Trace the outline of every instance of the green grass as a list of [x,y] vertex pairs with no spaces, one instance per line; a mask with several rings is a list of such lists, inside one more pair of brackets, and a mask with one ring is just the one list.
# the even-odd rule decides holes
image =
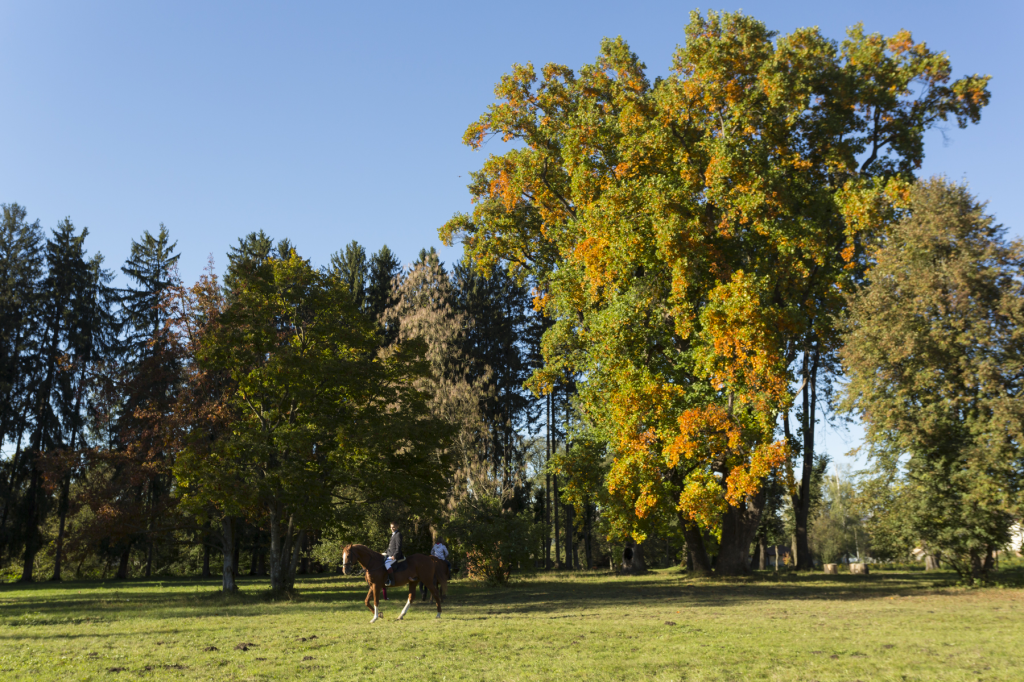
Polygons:
[[300,580],[294,600],[269,601],[260,594],[266,583],[242,580],[242,594],[226,599],[215,592],[219,583],[176,580],[0,586],[0,680],[276,680],[280,679],[477,680],[882,680],[1024,680],[1024,588],[967,589],[951,587],[949,574],[885,571],[866,577],[846,575],[765,576],[736,580],[694,580],[670,569],[638,577],[585,574],[531,577],[503,590],[465,581],[453,582],[442,620],[433,619],[433,606],[417,603],[402,622],[396,622],[405,590],[393,590],[383,621],[371,625],[362,601],[366,590],[359,578],[327,577]]

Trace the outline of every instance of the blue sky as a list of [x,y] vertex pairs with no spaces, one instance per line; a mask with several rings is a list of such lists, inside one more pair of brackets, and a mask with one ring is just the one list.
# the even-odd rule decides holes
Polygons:
[[[603,36],[623,35],[655,75],[665,74],[693,5],[663,2],[370,3],[148,2],[48,2],[0,3],[0,80],[2,84],[0,202],[19,202],[48,229],[65,216],[90,229],[89,251],[101,251],[114,270],[124,261],[132,238],[165,222],[182,253],[181,270],[186,280],[197,277],[211,253],[222,268],[226,249],[254,229],[294,240],[300,253],[319,264],[354,238],[372,251],[386,243],[406,262],[423,247],[439,245],[436,228],[455,212],[468,209],[467,172],[480,167],[486,155],[461,146],[461,133],[493,99],[493,84],[516,62],[559,62],[574,67],[593,61]],[[1024,105],[1024,77],[1016,33],[1024,21],[1024,2],[876,2],[857,3],[755,2],[718,5],[714,9],[743,10],[781,33],[816,24],[829,37],[841,40],[846,27],[862,20],[867,31],[890,34],[902,28],[950,55],[955,74],[992,73],[992,103],[979,126],[929,134],[923,173],[964,179],[1014,235],[1024,235],[1024,213],[1017,198],[1024,141],[1019,122]],[[848,447],[834,435],[829,449],[837,454]],[[443,260],[458,259],[458,249],[442,249]]]

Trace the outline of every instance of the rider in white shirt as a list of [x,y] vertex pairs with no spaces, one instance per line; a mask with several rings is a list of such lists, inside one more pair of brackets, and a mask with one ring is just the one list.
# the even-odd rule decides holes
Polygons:
[[435,541],[431,551],[431,555],[445,561],[448,566],[450,573],[451,569],[451,564],[449,560],[449,551],[439,536]]

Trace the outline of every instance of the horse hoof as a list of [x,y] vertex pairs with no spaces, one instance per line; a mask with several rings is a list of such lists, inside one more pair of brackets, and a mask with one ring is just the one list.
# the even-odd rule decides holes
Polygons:
[[440,613],[437,613],[435,617],[435,619],[440,619],[441,615]]
[[378,619],[379,618],[375,617],[370,620],[372,621],[369,621],[371,624],[377,621]]

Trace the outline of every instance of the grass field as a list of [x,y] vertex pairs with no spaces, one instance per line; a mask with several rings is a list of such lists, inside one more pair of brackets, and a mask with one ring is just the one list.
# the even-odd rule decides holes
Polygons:
[[475,680],[871,680],[1024,680],[1024,588],[963,589],[949,586],[950,575],[916,572],[881,572],[865,577],[847,575],[763,576],[738,580],[695,580],[673,569],[636,577],[589,574],[539,575],[502,589],[465,581],[452,583],[442,620],[434,620],[432,605],[417,603],[402,622],[396,621],[405,591],[393,591],[383,621],[370,626],[362,580],[337,576],[300,580],[294,600],[269,601],[260,594],[266,583],[242,580],[242,594],[226,599],[215,592],[219,583],[178,580],[0,586],[0,680],[278,680],[282,679]]

